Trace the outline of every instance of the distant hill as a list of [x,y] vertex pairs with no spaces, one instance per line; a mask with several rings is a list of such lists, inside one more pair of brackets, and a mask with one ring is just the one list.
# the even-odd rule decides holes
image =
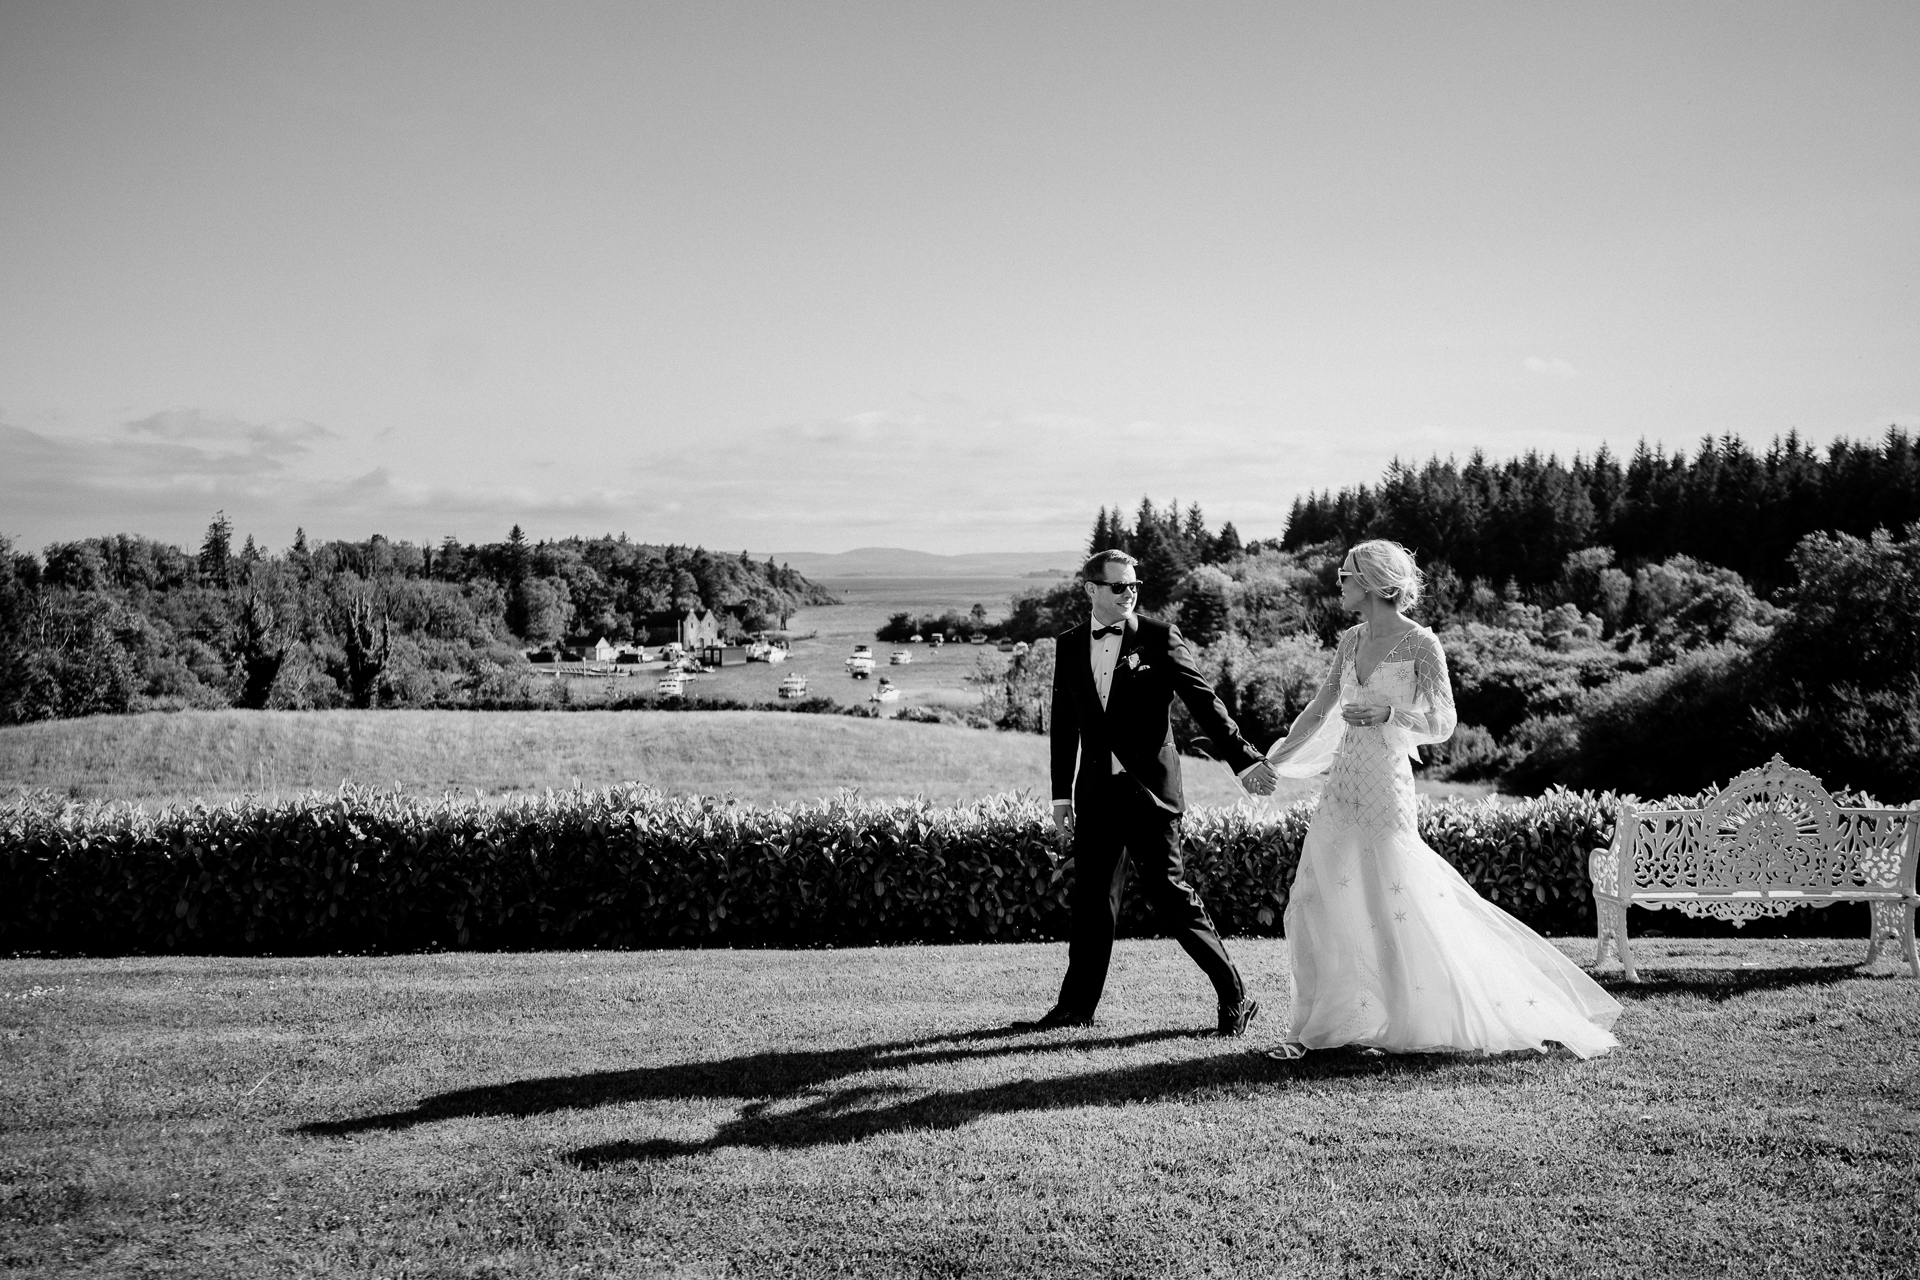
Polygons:
[[1081,551],[975,553],[943,555],[901,548],[865,547],[842,553],[785,552],[753,553],[754,560],[767,556],[811,579],[861,577],[1019,577],[1056,571],[1065,574],[1077,569],[1084,556]]

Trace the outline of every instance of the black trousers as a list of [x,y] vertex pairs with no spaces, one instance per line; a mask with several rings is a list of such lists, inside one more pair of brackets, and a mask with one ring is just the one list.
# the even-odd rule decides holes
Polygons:
[[1246,990],[1199,896],[1184,878],[1179,817],[1160,808],[1137,782],[1123,774],[1091,780],[1077,809],[1073,848],[1075,867],[1070,893],[1072,920],[1068,967],[1057,1006],[1078,1015],[1091,1016],[1099,1002],[1107,976],[1129,860],[1162,928],[1174,937],[1213,983],[1221,1006],[1237,1006]]

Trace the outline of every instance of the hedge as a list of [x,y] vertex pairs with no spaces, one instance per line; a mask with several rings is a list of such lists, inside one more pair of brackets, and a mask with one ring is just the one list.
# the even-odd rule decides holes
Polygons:
[[[0,953],[111,954],[301,954],[462,949],[753,947],[1064,939],[1071,863],[1054,842],[1047,805],[1006,795],[951,809],[919,801],[873,802],[850,798],[764,809],[715,798],[671,797],[634,785],[568,792],[496,806],[349,787],[274,804],[253,800],[158,809],[29,797],[0,804]],[[1584,930],[1592,923],[1586,852],[1610,839],[1614,796],[1560,791],[1518,802],[1421,801],[1420,833],[1488,898],[1544,932]],[[1226,935],[1277,936],[1312,803],[1280,808],[1197,809],[1185,819],[1188,872]],[[1153,932],[1137,895],[1130,895],[1124,933]]]

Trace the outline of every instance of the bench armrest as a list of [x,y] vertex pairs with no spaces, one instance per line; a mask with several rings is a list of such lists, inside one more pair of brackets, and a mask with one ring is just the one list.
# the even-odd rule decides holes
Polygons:
[[1618,856],[1612,847],[1591,849],[1588,864],[1589,876],[1595,893],[1610,896],[1618,896],[1620,886]]

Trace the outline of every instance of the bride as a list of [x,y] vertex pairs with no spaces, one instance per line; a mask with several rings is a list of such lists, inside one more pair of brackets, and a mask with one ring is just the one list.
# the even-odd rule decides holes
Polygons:
[[1420,594],[1421,576],[1409,552],[1391,541],[1365,541],[1352,549],[1339,571],[1342,606],[1364,619],[1341,635],[1332,669],[1312,702],[1268,755],[1278,773],[1307,778],[1332,766],[1305,842],[1283,922],[1291,959],[1292,1009],[1288,1039],[1268,1056],[1290,1060],[1312,1049],[1357,1044],[1378,1051],[1474,1050],[1500,1052],[1560,1043],[1582,1059],[1605,1052],[1618,1042],[1609,1030],[1621,1007],[1571,961],[1527,927],[1484,899],[1418,836],[1411,762],[1416,745],[1447,740],[1456,720],[1444,652],[1432,633],[1404,616]]

